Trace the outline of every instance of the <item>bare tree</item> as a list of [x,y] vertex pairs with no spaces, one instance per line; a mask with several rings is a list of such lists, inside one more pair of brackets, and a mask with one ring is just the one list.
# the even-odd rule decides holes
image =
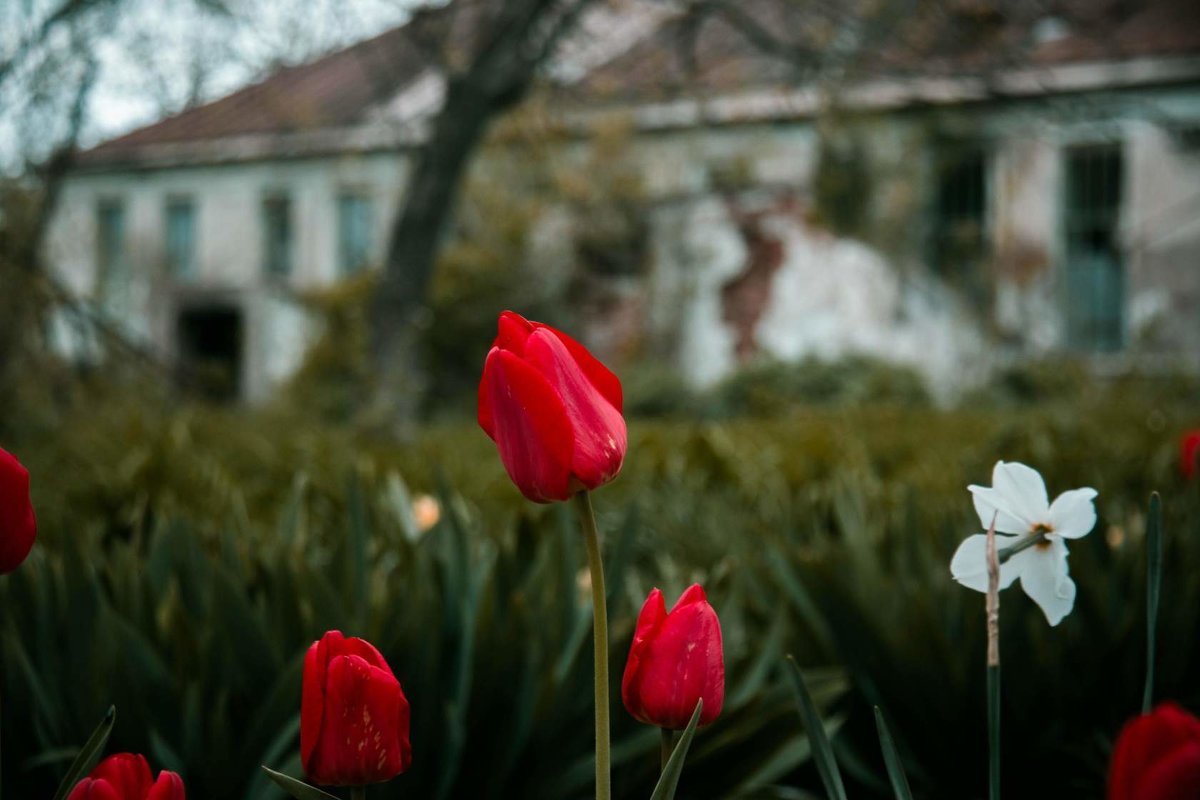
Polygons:
[[540,69],[592,0],[460,0],[449,7],[418,14],[410,25],[417,42],[433,57],[445,77],[445,99],[430,128],[428,139],[420,150],[398,214],[391,229],[384,274],[373,299],[371,311],[372,354],[378,380],[370,413],[371,421],[403,431],[415,417],[425,386],[418,349],[424,306],[440,241],[452,214],[464,172],[491,122],[524,98]]

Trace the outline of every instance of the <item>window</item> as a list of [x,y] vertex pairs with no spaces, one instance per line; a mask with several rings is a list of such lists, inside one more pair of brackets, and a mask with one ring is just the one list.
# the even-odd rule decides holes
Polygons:
[[273,194],[264,198],[262,206],[263,258],[266,273],[271,276],[286,277],[291,273],[292,266],[291,221],[291,199],[285,194]]
[[168,273],[172,276],[181,278],[193,275],[195,270],[195,214],[194,205],[190,198],[172,198],[167,201],[166,210],[166,257]]
[[115,199],[102,199],[97,205],[97,227],[96,246],[97,282],[102,299],[112,301],[122,293],[124,285],[127,281],[125,251],[125,214],[123,201]]
[[933,226],[932,261],[939,274],[961,288],[978,286],[986,279],[980,266],[987,252],[986,223],[987,201],[987,158],[982,146],[945,146],[938,151],[936,162],[934,219]]
[[342,275],[351,275],[363,269],[369,264],[373,245],[372,238],[373,208],[370,198],[361,193],[343,193],[338,200],[338,224],[339,268]]
[[1116,351],[1122,347],[1124,335],[1124,271],[1118,236],[1123,179],[1122,153],[1119,145],[1104,144],[1075,147],[1068,150],[1065,156],[1065,207],[1063,216],[1066,240],[1066,302],[1067,340],[1070,347],[1096,352]]

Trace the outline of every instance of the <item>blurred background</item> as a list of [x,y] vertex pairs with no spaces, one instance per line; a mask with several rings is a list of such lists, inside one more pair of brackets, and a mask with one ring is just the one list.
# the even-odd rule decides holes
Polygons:
[[[0,581],[1,787],[14,797],[46,797],[110,702],[119,714],[110,749],[145,751],[154,767],[180,771],[193,798],[282,798],[259,774],[260,763],[298,775],[299,686],[304,649],[330,627],[373,640],[392,664],[413,705],[414,768],[373,797],[584,798],[591,794],[590,613],[582,544],[567,510],[523,501],[475,421],[475,389],[499,311],[510,308],[573,333],[622,377],[632,435],[624,473],[595,497],[607,544],[614,675],[621,675],[637,609],[653,585],[673,597],[700,580],[723,621],[729,686],[724,716],[696,738],[679,797],[821,797],[782,662],[792,652],[805,668],[856,798],[889,797],[871,706],[887,713],[918,797],[957,800],[985,795],[984,598],[951,582],[948,563],[960,539],[979,530],[965,485],[988,482],[996,459],[1024,461],[1044,473],[1051,492],[1095,486],[1100,523],[1070,550],[1077,608],[1057,629],[1017,590],[1003,595],[1005,786],[1015,797],[1097,798],[1116,731],[1139,708],[1145,658],[1144,516],[1151,490],[1163,493],[1167,536],[1157,691],[1197,711],[1200,692],[1200,481],[1180,441],[1200,424],[1200,5],[1174,0],[460,0],[434,5],[390,0],[7,0],[0,14],[0,443],[30,468],[41,537],[28,563]],[[648,797],[657,771],[658,737],[615,710],[616,796]]]

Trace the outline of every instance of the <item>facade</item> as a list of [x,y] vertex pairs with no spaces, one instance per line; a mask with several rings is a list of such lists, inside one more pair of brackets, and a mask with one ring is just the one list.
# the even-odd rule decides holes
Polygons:
[[[641,232],[628,269],[600,270],[592,284],[600,298],[584,336],[608,355],[631,351],[633,339],[699,385],[712,384],[749,359],[873,355],[916,366],[947,397],[1006,360],[1066,353],[1084,356],[1099,368],[1200,368],[1200,18],[1191,26],[1176,4],[1152,3],[1109,27],[1102,47],[1051,23],[1042,25],[1018,64],[976,69],[883,66],[841,83],[836,96],[788,78],[726,30],[711,33],[700,68],[685,82],[658,68],[677,20],[650,10],[620,28],[621,47],[595,48],[586,69],[559,69],[552,93],[565,128],[583,135],[600,120],[621,118],[632,128],[627,157],[640,175]],[[380,263],[414,148],[441,96],[442,80],[420,62],[401,29],[83,153],[66,186],[48,238],[49,261],[67,286],[136,337],[184,368],[224,370],[224,394],[259,400],[297,368],[317,328],[296,298]],[[578,270],[561,216],[550,212],[530,258],[548,273]],[[86,350],[87,334],[64,324],[60,332],[65,350]]]

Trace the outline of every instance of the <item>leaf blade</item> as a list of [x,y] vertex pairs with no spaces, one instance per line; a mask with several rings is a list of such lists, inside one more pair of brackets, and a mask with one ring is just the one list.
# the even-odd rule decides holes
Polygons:
[[805,683],[799,667],[793,656],[789,655],[787,659],[791,667],[790,673],[797,698],[799,712],[810,741],[812,755],[827,793],[835,800],[847,800],[843,781],[830,743],[817,710]]
[[673,800],[682,772],[687,753],[699,723],[704,701],[700,699],[689,722],[666,764],[650,800]]

